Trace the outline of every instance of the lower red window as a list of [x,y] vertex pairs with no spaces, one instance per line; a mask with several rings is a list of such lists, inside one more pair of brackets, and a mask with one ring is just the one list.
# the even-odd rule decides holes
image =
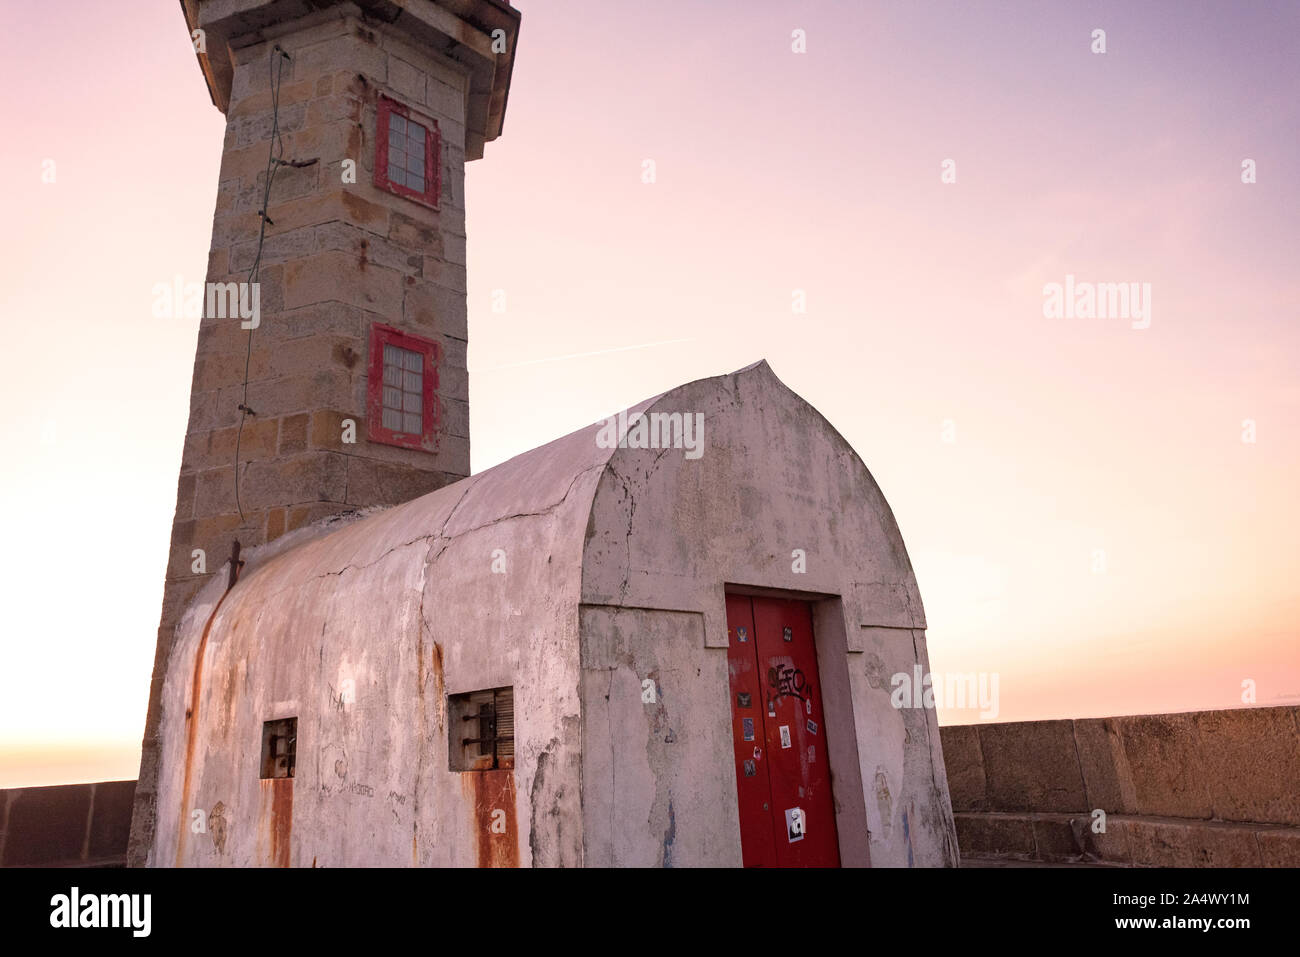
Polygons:
[[376,442],[431,451],[436,450],[439,413],[436,396],[437,372],[440,351],[437,343],[387,326],[375,324],[371,330],[367,411],[369,440]]

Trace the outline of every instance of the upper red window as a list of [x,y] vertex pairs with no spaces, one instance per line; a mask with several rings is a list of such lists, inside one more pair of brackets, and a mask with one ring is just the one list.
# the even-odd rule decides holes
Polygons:
[[416,114],[402,104],[381,95],[378,100],[377,147],[375,166],[375,185],[400,195],[437,208],[440,194],[440,135],[436,121]]
[[439,410],[436,397],[437,371],[440,351],[437,343],[376,323],[371,330],[367,396],[368,437],[372,441],[429,451],[436,451]]

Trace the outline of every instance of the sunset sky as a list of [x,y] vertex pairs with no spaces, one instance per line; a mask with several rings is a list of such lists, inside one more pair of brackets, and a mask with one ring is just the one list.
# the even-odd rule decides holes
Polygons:
[[[1300,55],[1300,6],[1292,2],[1055,3],[810,0],[519,0],[523,21],[504,133],[467,172],[472,451],[475,472],[676,385],[767,359],[780,379],[820,410],[861,455],[894,508],[926,606],[932,670],[998,674],[1000,721],[1242,707],[1242,681],[1255,681],[1257,705],[1300,704]],[[0,43],[0,94],[8,135],[0,159],[6,227],[0,237],[7,374],[0,381],[1,490],[8,509],[0,565],[0,787],[136,777],[195,350],[197,320],[152,318],[153,287],[204,278],[225,120],[211,103],[175,0],[10,5]],[[1151,284],[1151,320],[1045,318],[1043,286],[1073,281]],[[979,713],[940,709],[942,723],[976,722]],[[792,31],[806,31],[806,53],[792,51]],[[1095,29],[1105,30],[1106,53],[1092,53]]]

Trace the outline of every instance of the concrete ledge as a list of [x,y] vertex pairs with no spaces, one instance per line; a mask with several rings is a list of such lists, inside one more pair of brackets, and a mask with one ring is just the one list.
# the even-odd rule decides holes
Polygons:
[[1039,813],[962,812],[954,815],[962,861],[1014,861],[1048,863],[1098,863],[1135,867],[1300,867],[1300,829],[1264,824],[1192,821],[1187,819],[1108,815],[1105,833],[1093,833],[1091,815]]
[[943,727],[941,734],[954,811],[1038,812],[1042,813],[1089,812],[1099,808],[1109,815],[1300,826],[1300,708],[1286,707]]

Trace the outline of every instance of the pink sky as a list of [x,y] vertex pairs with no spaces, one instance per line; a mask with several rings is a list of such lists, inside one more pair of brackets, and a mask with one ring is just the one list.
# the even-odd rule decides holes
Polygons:
[[[1300,204],[1299,7],[1289,3],[941,3],[521,1],[524,22],[504,134],[468,172],[471,423],[475,472],[682,382],[768,359],[779,376],[825,414],[862,455],[892,505],[913,560],[928,615],[932,669],[999,675],[999,721],[1240,707],[1242,680],[1255,680],[1258,705],[1300,703],[1297,479],[1300,474]],[[151,317],[153,285],[204,278],[222,135],[175,3],[68,2],[14,7],[0,42],[0,95],[9,136],[0,160],[7,227],[0,239],[9,369],[0,386],[7,534],[0,555],[0,787],[136,776],[198,322]],[[1042,288],[1071,274],[1079,281],[1151,283],[1151,328],[1116,319],[1045,319]],[[1107,53],[1089,52],[1095,28],[1107,31]],[[1258,183],[1240,182],[1245,158],[1256,160]],[[807,53],[791,52],[792,30],[806,30]],[[791,312],[794,289],[806,291],[807,313]],[[657,182],[641,183],[645,159],[656,162]],[[955,161],[956,183],[940,182],[945,159]],[[56,182],[40,182],[45,159],[55,160]],[[1257,442],[1242,442],[1244,419],[1255,421]],[[495,289],[506,291],[506,312],[491,311]],[[948,708],[945,724],[979,719]]]

